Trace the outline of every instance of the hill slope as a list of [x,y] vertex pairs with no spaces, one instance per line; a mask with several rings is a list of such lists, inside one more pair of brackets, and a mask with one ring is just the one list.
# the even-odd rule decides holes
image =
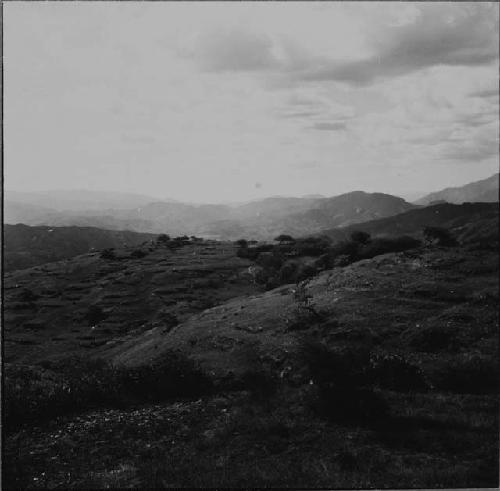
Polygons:
[[435,201],[439,201],[443,200],[450,203],[460,204],[466,202],[499,202],[499,175],[498,173],[488,178],[459,187],[448,188],[435,192],[429,194],[416,201],[416,204],[423,205],[427,205]]
[[143,234],[127,231],[112,231],[89,227],[52,227],[42,226],[32,227],[21,224],[13,225],[5,224],[4,229],[4,265],[5,271],[27,268],[45,263],[73,257],[94,250],[109,248],[122,247],[128,245],[133,246],[155,238],[153,234]]
[[463,243],[470,243],[481,240],[491,241],[492,244],[498,242],[499,208],[497,203],[467,203],[460,205],[446,203],[426,207],[418,208],[393,216],[357,224],[346,227],[327,230],[322,232],[335,240],[346,240],[355,229],[367,232],[374,236],[383,236],[406,235],[420,236],[424,227],[429,226],[443,227],[449,229],[458,240]]

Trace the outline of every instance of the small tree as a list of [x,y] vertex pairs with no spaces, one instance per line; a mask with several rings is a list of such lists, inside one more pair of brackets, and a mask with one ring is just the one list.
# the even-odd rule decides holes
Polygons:
[[170,242],[170,236],[166,234],[160,234],[157,238],[157,242],[160,243],[166,244],[169,240]]
[[280,244],[285,243],[291,243],[295,242],[295,241],[292,236],[284,234],[280,234],[282,235],[277,236],[274,240],[279,242]]
[[244,239],[240,239],[235,242],[240,248],[247,248],[248,246],[248,241]]
[[352,241],[360,243],[364,245],[370,242],[371,238],[370,234],[366,232],[362,231],[353,231],[350,236],[350,237]]

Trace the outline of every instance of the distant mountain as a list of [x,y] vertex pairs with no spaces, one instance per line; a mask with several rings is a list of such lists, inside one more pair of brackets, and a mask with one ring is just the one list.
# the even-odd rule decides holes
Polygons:
[[439,201],[445,201],[450,203],[459,204],[467,202],[499,202],[499,175],[498,173],[488,178],[459,187],[451,187],[435,192],[429,194],[416,201],[416,204],[423,205],[427,205]]
[[7,272],[12,270],[28,268],[45,263],[73,257],[90,251],[113,247],[134,246],[155,238],[153,234],[144,234],[127,231],[113,231],[90,227],[51,227],[41,226],[33,227],[21,224],[15,225],[5,224],[4,229],[4,267]]
[[297,235],[315,233],[326,228],[344,226],[381,217],[394,215],[415,207],[401,198],[385,194],[358,191],[331,198],[305,197],[274,197],[242,204],[232,205],[189,204],[178,202],[152,202],[132,208],[120,209],[103,208],[98,210],[93,209],[60,211],[54,208],[35,206],[30,204],[6,201],[5,223],[22,223],[33,225],[69,226],[90,226],[113,230],[129,230],[140,232],[196,235],[214,239],[232,240],[244,237],[260,240],[272,240],[278,233],[289,233]]
[[61,211],[78,212],[85,210],[124,209],[139,207],[155,201],[155,198],[139,194],[102,191],[74,190],[59,190],[36,192],[25,192],[11,191],[5,190],[5,200]]
[[449,229],[458,240],[464,243],[471,243],[481,240],[487,240],[497,243],[499,235],[499,208],[497,203],[467,203],[459,205],[447,203],[426,207],[416,208],[394,216],[352,225],[342,228],[338,228],[322,231],[336,241],[347,239],[354,230],[358,230],[367,232],[374,236],[412,235],[417,236],[421,235],[423,228],[427,226],[437,226]]

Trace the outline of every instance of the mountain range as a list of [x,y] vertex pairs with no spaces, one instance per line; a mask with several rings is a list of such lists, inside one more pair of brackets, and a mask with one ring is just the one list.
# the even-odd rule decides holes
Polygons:
[[277,235],[283,233],[300,236],[319,233],[325,230],[344,227],[373,220],[394,216],[428,204],[446,201],[457,204],[465,202],[487,202],[498,201],[498,174],[484,180],[430,194],[413,203],[389,194],[355,191],[332,197],[313,195],[301,197],[272,197],[261,200],[235,204],[195,204],[166,200],[158,201],[146,196],[133,194],[78,191],[58,191],[42,193],[23,193],[7,191],[4,208],[4,221],[9,224],[23,223],[29,225],[96,227],[111,230],[127,230],[142,233],[167,233],[171,235],[194,235],[220,240],[235,240],[241,238],[261,240],[271,240]]

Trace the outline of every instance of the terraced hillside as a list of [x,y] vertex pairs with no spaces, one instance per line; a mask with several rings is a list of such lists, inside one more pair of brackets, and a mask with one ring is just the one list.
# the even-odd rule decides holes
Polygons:
[[[5,274],[5,309],[4,313],[5,361],[32,362],[78,352],[95,354],[103,348],[158,326],[165,332],[192,315],[235,296],[251,294],[258,290],[246,270],[251,263],[235,256],[235,247],[232,243],[196,242],[175,250],[158,245],[138,249],[130,247],[117,250],[115,260],[102,258],[99,252],[85,254],[71,259]],[[132,257],[137,250],[143,250],[145,257]]]
[[[47,488],[271,486],[358,488],[363,487],[496,487],[498,483],[498,257],[495,251],[478,247],[424,247],[380,256],[323,272],[308,281],[262,292],[249,280],[246,260],[236,257],[230,243],[191,244],[173,252],[157,247],[144,258],[107,261],[92,255],[8,275],[5,347],[9,396],[6,407],[22,409],[24,390],[32,401],[39,401],[36,424],[28,419],[11,429],[5,440],[5,486]],[[76,365],[76,374],[64,372],[46,359],[70,353],[97,356],[113,362],[112,368]],[[89,320],[86,316],[90,306],[100,307],[107,318]],[[59,401],[71,401],[66,411]],[[88,399],[71,396],[75,391]]]

